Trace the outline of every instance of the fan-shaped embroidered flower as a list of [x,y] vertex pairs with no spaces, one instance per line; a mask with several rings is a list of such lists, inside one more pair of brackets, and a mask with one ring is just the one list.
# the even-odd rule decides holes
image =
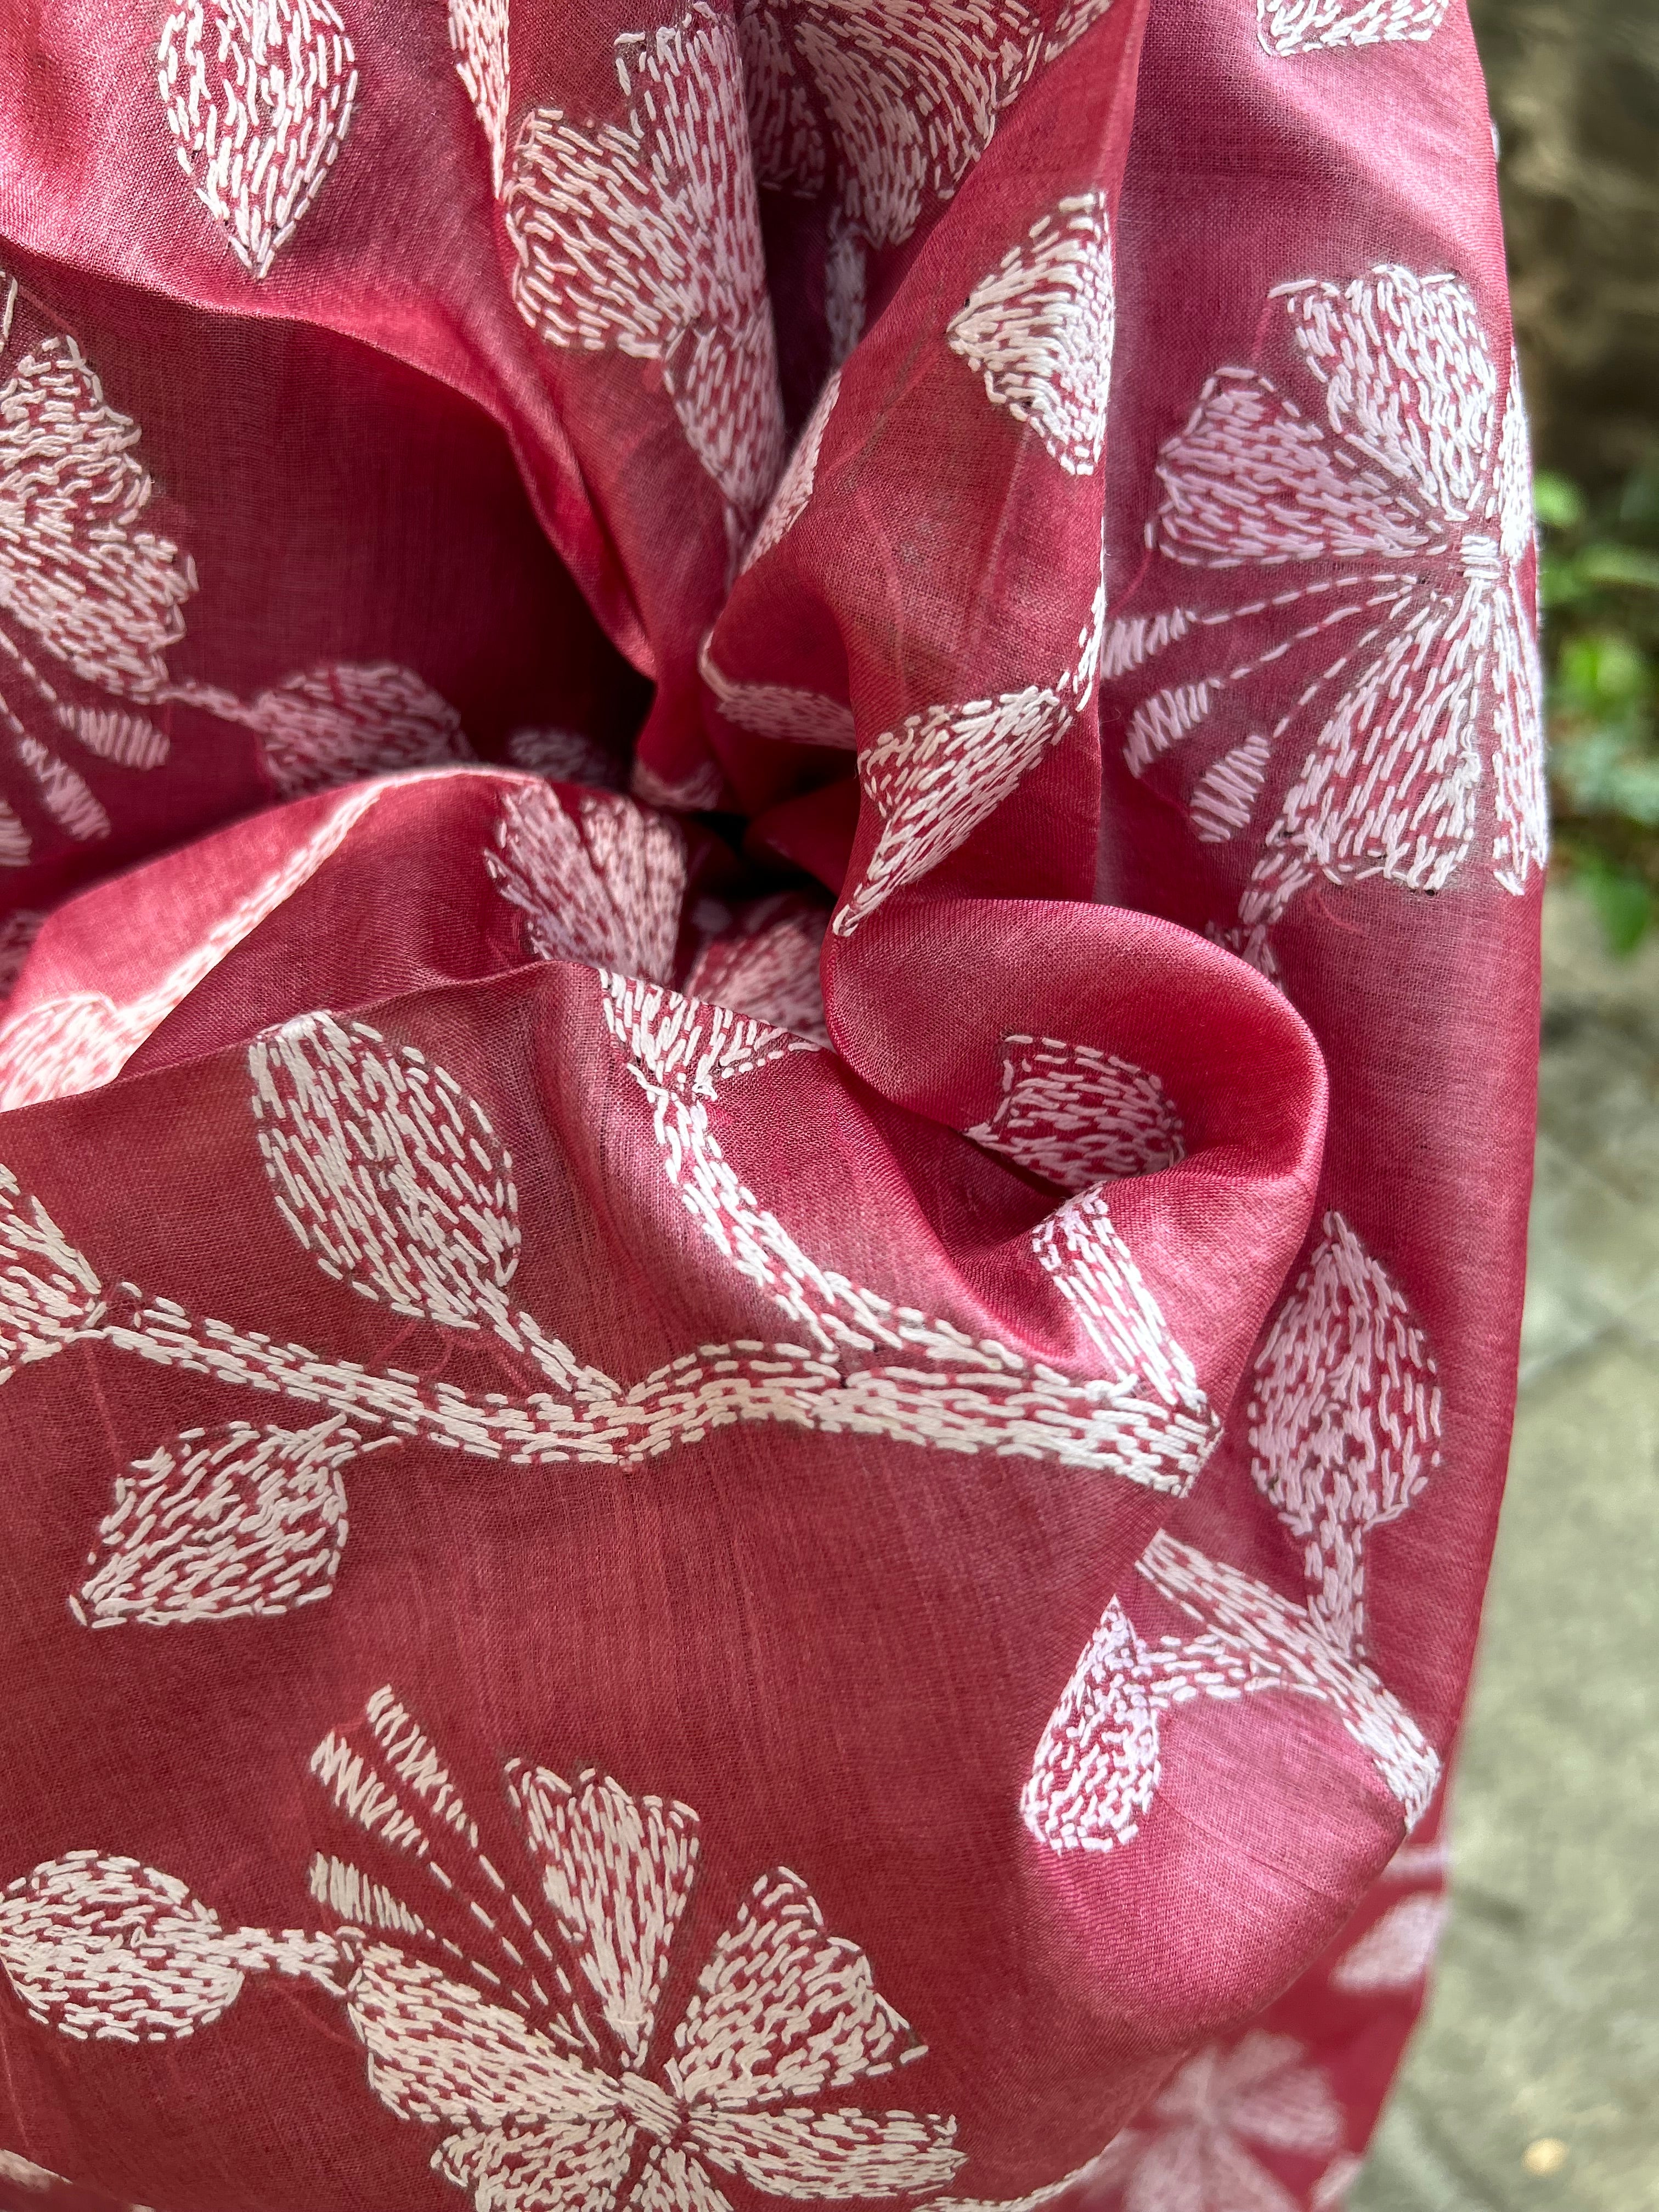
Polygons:
[[1322,2160],[1342,2148],[1342,2112],[1322,2073],[1305,2063],[1303,2048],[1291,2039],[1257,2030],[1230,2050],[1211,2045],[1183,2065],[1150,2107],[1158,2131],[1141,2140],[1123,2195],[1123,2212],[1296,2212],[1297,2198],[1261,2160],[1260,2150]]
[[348,2012],[367,2049],[371,2087],[394,2113],[446,2130],[432,2164],[485,2212],[536,2212],[559,2202],[603,2212],[724,2212],[717,2175],[736,2176],[766,2195],[800,2200],[878,2198],[938,2189],[960,2165],[951,2119],[823,2101],[923,2055],[907,2025],[878,1993],[864,1953],[829,1932],[801,1878],[781,1868],[761,1877],[714,1945],[671,2033],[659,2016],[693,1890],[699,1839],[696,1814],[590,1771],[574,1783],[515,1761],[505,1770],[508,1797],[541,1893],[538,1906],[523,1904],[482,1850],[478,1829],[434,1749],[388,1690],[369,1700],[366,1741],[331,1735],[318,1747],[312,1767],[340,1809],[375,1839],[426,1865],[434,1920],[458,1907],[470,1948],[488,1935],[490,1962],[467,1957],[379,1880],[341,1859],[319,1856],[312,1865],[313,1893],[349,1923],[340,1937]]
[[[1279,571],[1234,606],[1119,618],[1104,641],[1103,672],[1112,678],[1191,638],[1188,672],[1139,705],[1129,725],[1125,758],[1137,775],[1151,772],[1174,747],[1205,775],[1187,776],[1185,799],[1200,837],[1221,842],[1248,827],[1280,738],[1297,732],[1304,752],[1240,899],[1241,947],[1270,967],[1265,933],[1300,893],[1322,879],[1341,885],[1376,876],[1429,893],[1447,885],[1476,841],[1479,790],[1491,761],[1491,867],[1502,887],[1519,894],[1547,848],[1536,657],[1519,574],[1532,532],[1525,422],[1514,371],[1501,387],[1473,295],[1458,278],[1381,265],[1350,283],[1300,282],[1279,289],[1293,345],[1323,404],[1319,421],[1258,369],[1224,368],[1210,380],[1189,422],[1159,456],[1163,498],[1148,534],[1158,552],[1189,569]],[[1249,626],[1250,646],[1221,670],[1195,641],[1237,623]],[[1261,713],[1274,717],[1267,738],[1239,725]]]

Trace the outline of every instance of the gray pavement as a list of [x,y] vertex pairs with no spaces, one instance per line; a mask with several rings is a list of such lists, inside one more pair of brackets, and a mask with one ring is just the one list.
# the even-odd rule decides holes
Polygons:
[[1537,1173],[1517,1430],[1453,1817],[1453,1907],[1427,2014],[1351,2203],[1358,2212],[1659,2212],[1659,942],[1623,963],[1604,955],[1592,917],[1570,889],[1552,888],[1546,915],[1546,1000]]

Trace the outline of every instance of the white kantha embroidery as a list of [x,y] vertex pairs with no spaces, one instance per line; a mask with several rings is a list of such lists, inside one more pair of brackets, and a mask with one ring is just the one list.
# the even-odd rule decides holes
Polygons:
[[1244,620],[1273,625],[1273,641],[1220,672],[1200,669],[1141,702],[1131,720],[1126,759],[1137,775],[1209,735],[1224,702],[1270,681],[1289,649],[1307,647],[1317,670],[1279,711],[1272,730],[1236,744],[1199,783],[1190,802],[1200,834],[1212,839],[1242,830],[1256,801],[1269,746],[1294,732],[1307,747],[1240,900],[1238,943],[1267,967],[1267,933],[1298,895],[1322,879],[1340,885],[1377,876],[1418,892],[1444,888],[1475,843],[1478,792],[1491,761],[1492,873],[1504,889],[1519,894],[1547,854],[1539,673],[1517,572],[1532,539],[1525,426],[1513,367],[1504,399],[1473,296],[1459,278],[1382,265],[1345,286],[1310,281],[1279,288],[1291,335],[1323,407],[1320,422],[1257,369],[1227,368],[1211,379],[1188,426],[1164,448],[1158,468],[1164,495],[1148,535],[1162,555],[1192,569],[1335,564],[1337,572],[1218,611],[1124,618],[1107,635],[1104,665],[1125,671],[1181,642]]
[[1450,0],[1257,0],[1258,38],[1265,52],[1282,57],[1315,49],[1370,45],[1387,41],[1419,41],[1430,38],[1445,19]]
[[578,962],[659,981],[668,981],[673,967],[686,875],[684,837],[673,822],[619,796],[586,792],[574,794],[568,807],[544,787],[514,791],[506,800],[489,867],[504,897],[524,913],[526,941],[535,957]]
[[517,258],[513,294],[523,318],[551,346],[619,352],[657,363],[692,451],[721,490],[732,556],[750,538],[783,465],[783,421],[771,313],[743,100],[743,70],[733,23],[699,0],[675,26],[617,40],[617,64],[630,100],[623,124],[579,125],[555,106],[533,109],[520,125],[504,191],[503,215]]
[[[672,1963],[694,1923],[699,1820],[686,1805],[631,1794],[592,1770],[570,1782],[546,1767],[509,1760],[503,1777],[529,1897],[486,1855],[481,1830],[432,1742],[388,1687],[371,1697],[362,1729],[329,1734],[313,1753],[311,1770],[331,1808],[391,1879],[320,1851],[310,1867],[310,1895],[341,1923],[325,1933],[228,1928],[180,1882],[133,1861],[76,1851],[39,1866],[0,1896],[0,1964],[34,2017],[77,2039],[175,2040],[210,2026],[237,1998],[251,1972],[306,1978],[342,2003],[365,2054],[369,2089],[397,2118],[439,2132],[431,2165],[484,2212],[536,2212],[576,2185],[599,2191],[617,2212],[711,2212],[723,2203],[716,2174],[793,2201],[908,2198],[939,2189],[962,2164],[951,2118],[847,2100],[926,2055],[908,2024],[880,1995],[863,1951],[830,1931],[805,1882],[785,1867],[761,1875],[716,1939],[669,2035],[658,2021]],[[400,1893],[410,1876],[422,1883],[418,1911]]]
[[1249,1417],[1252,1479],[1302,1547],[1310,1613],[1334,1645],[1358,1656],[1364,1648],[1364,1546],[1370,1532],[1399,1517],[1420,1494],[1440,1457],[1441,1396],[1436,1363],[1399,1290],[1338,1212],[1325,1215],[1319,1243],[1274,1322],[1255,1364]]
[[854,719],[850,707],[823,694],[795,686],[732,679],[714,660],[710,640],[706,636],[699,651],[698,672],[718,711],[728,722],[749,733],[784,743],[853,749],[856,744]]
[[1073,1192],[1101,1181],[1157,1172],[1186,1156],[1182,1120],[1158,1076],[1120,1057],[1066,1041],[1014,1035],[1004,1040],[1003,1094],[989,1120],[966,1132],[973,1139]]
[[786,10],[772,0],[743,0],[738,16],[754,161],[763,185],[799,196],[830,195],[826,308],[836,358],[844,358],[862,332],[870,252],[901,244],[915,233],[927,199],[949,200],[992,137],[1000,117],[1042,66],[1059,57],[1107,12],[1110,0],[1066,0],[1048,32],[1024,0],[809,0]]
[[188,0],[164,23],[156,55],[158,88],[179,162],[202,204],[223,228],[239,259],[255,279],[264,279],[312,205],[348,134],[358,89],[355,49],[331,0]]
[[1050,454],[1071,474],[1090,474],[1098,468],[1104,449],[1115,318],[1110,240],[1104,198],[1092,192],[1060,201],[1052,216],[1042,216],[990,275],[981,281],[947,327],[947,343],[982,379],[988,397],[1018,421],[1030,425]]
[[489,147],[493,189],[499,195],[502,188],[510,114],[510,15],[508,0],[448,0],[448,28],[458,73],[483,129]]
[[686,996],[718,1005],[822,1045],[828,1045],[820,964],[828,915],[819,910],[797,909],[769,918],[757,914],[747,930],[716,938],[701,948],[687,975]]
[[1028,1828],[1054,1850],[1110,1850],[1133,1842],[1162,1779],[1162,1717],[1200,1697],[1230,1699],[1256,1690],[1285,1689],[1323,1703],[1366,1753],[1411,1824],[1425,1811],[1440,1775],[1439,1756],[1364,1658],[1363,1544],[1369,1531],[1402,1513],[1419,1495],[1437,1457],[1439,1393],[1434,1359],[1398,1291],[1337,1212],[1326,1215],[1320,1243],[1269,1332],[1255,1364],[1249,1420],[1253,1479],[1303,1549],[1307,1602],[1296,1606],[1267,1586],[1161,1531],[1139,1562],[1139,1574],[1196,1624],[1198,1635],[1144,1642],[1121,1600],[1114,1598],[1044,1731],[1021,1804]]
[[829,377],[791,454],[757,529],[743,557],[742,567],[745,571],[776,545],[805,513],[814,491],[823,438],[839,395],[842,373],[838,368]]
[[[415,1437],[483,1459],[526,1465],[634,1466],[737,1420],[778,1420],[830,1433],[870,1434],[934,1449],[1012,1454],[1118,1477],[1178,1498],[1190,1486],[1219,1434],[1217,1419],[1097,1188],[1073,1199],[1033,1233],[1030,1261],[1073,1316],[1079,1376],[867,1287],[813,1259],[732,1169],[717,1126],[744,1132],[721,1094],[764,1066],[803,1051],[834,1069],[805,1039],[634,978],[601,974],[602,1010],[649,1110],[664,1172],[699,1231],[790,1323],[793,1340],[705,1344],[630,1383],[584,1363],[512,1297],[523,1239],[512,1160],[481,1105],[414,1046],[394,1048],[368,1025],[315,1013],[258,1037],[247,1052],[258,1144],[277,1210],[330,1279],[409,1319],[490,1339],[520,1370],[519,1395],[367,1367],[191,1313],[128,1282],[110,1287],[15,1180],[0,1182],[0,1374],[83,1341],[291,1403],[348,1421],[353,1455],[360,1432]],[[234,1440],[210,1549],[213,1608],[241,1614],[326,1595],[345,1535],[332,1443]],[[217,1480],[212,1447],[185,1437],[124,1477],[79,1613],[88,1620],[198,1618],[145,1594],[183,1589],[193,1605],[201,1571],[199,1492]]]
[[862,791],[881,826],[861,875],[837,909],[832,926],[836,935],[848,936],[896,890],[916,881],[958,848],[1020,784],[1045,754],[1071,729],[1093,695],[1105,617],[1103,575],[1087,619],[1079,632],[1075,663],[1050,686],[1034,686],[964,704],[932,707],[910,715],[896,729],[878,736],[859,754]]

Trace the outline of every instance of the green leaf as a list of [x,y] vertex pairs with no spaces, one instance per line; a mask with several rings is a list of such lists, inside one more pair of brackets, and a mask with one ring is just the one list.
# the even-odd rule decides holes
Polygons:
[[1578,487],[1565,476],[1551,471],[1539,471],[1534,480],[1534,512],[1540,523],[1551,529],[1575,529],[1582,526],[1585,516],[1585,502]]
[[1579,575],[1589,584],[1659,591],[1659,556],[1637,548],[1608,543],[1596,543],[1581,549],[1576,562]]
[[1619,867],[1600,856],[1586,856],[1580,865],[1578,877],[1598,916],[1608,950],[1617,957],[1626,957],[1635,951],[1654,923],[1655,901],[1651,889],[1642,878]]

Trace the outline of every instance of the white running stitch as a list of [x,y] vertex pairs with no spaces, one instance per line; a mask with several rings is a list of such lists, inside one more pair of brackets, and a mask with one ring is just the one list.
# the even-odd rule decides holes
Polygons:
[[186,0],[163,26],[156,54],[157,87],[179,163],[203,205],[223,228],[239,259],[256,280],[264,278],[310,208],[342,147],[350,125],[359,83],[354,48],[331,0]]
[[[757,914],[746,931],[714,939],[699,950],[684,986],[686,996],[721,1006],[821,1045],[830,1044],[824,1012],[820,964],[828,915],[819,909],[794,909],[768,919]],[[763,907],[775,907],[780,902],[768,900]]]
[[882,824],[862,873],[836,913],[831,927],[840,936],[849,935],[897,890],[917,880],[957,848],[1023,781],[1040,759],[1072,726],[1093,695],[1106,620],[1103,568],[1088,617],[1078,633],[1076,661],[1051,687],[1030,686],[997,697],[922,709],[861,750],[858,764],[863,792]]
[[778,684],[736,681],[726,675],[713,659],[710,636],[706,635],[699,649],[698,672],[720,714],[736,727],[779,742],[854,749],[857,741],[852,708],[821,693]]
[[499,197],[502,188],[510,118],[510,15],[508,0],[448,0],[448,28],[458,73],[474,108],[489,145],[493,189]]
[[1196,1636],[1143,1642],[1121,1600],[1113,1599],[1043,1732],[1021,1801],[1026,1826],[1052,1850],[1107,1851],[1132,1844],[1156,1796],[1162,1773],[1161,1719],[1172,1709],[1200,1698],[1228,1699],[1264,1690],[1288,1691],[1323,1703],[1367,1755],[1409,1823],[1420,1817],[1437,1786],[1441,1761],[1419,1727],[1369,1666],[1337,1649],[1308,1611],[1259,1582],[1161,1530],[1138,1563],[1139,1575],[1195,1623]]
[[1328,1976],[1332,1986],[1350,1994],[1409,1990],[1423,1980],[1431,1963],[1448,1915],[1449,1901],[1438,1892],[1418,1892],[1395,1901],[1334,1963]]
[[1000,116],[1042,68],[1058,58],[1106,13],[1111,0],[1066,0],[1048,33],[1026,0],[808,0],[785,11],[773,0],[741,0],[738,14],[753,157],[762,185],[807,198],[830,191],[827,309],[836,359],[843,359],[860,336],[865,315],[869,253],[902,243],[914,234],[927,200],[948,201],[990,141]]
[[[1484,727],[1492,729],[1492,873],[1502,888],[1519,894],[1547,851],[1540,682],[1529,615],[1521,602],[1517,570],[1531,541],[1526,434],[1514,364],[1501,410],[1498,377],[1473,297],[1461,280],[1381,264],[1345,286],[1308,280],[1278,288],[1292,339],[1323,400],[1323,422],[1306,417],[1273,381],[1255,369],[1227,368],[1211,379],[1188,426],[1165,446],[1158,467],[1164,498],[1147,534],[1155,549],[1190,568],[1338,562],[1351,565],[1351,583],[1324,580],[1206,617],[1184,609],[1117,624],[1106,648],[1110,665],[1132,667],[1192,632],[1340,592],[1316,619],[1224,673],[1192,676],[1145,701],[1131,720],[1127,763],[1138,775],[1210,719],[1228,689],[1263,673],[1285,649],[1346,626],[1347,641],[1291,699],[1265,742],[1312,724],[1312,742],[1279,806],[1239,904],[1240,948],[1269,967],[1267,933],[1300,893],[1322,878],[1341,885],[1376,875],[1420,892],[1443,888],[1474,843]],[[1200,778],[1189,803],[1208,832],[1237,815]]]
[[988,398],[1035,430],[1048,451],[1070,474],[1091,474],[1098,468],[1104,450],[1115,319],[1110,237],[1104,197],[1093,191],[1062,200],[978,283],[947,326],[947,343],[982,378]]
[[1429,39],[1444,20],[1450,0],[1257,0],[1258,37],[1263,50],[1279,58],[1317,49]]
[[336,1415],[307,1431],[258,1428],[237,1420],[213,1431],[189,1430],[117,1479],[113,1501],[97,1532],[105,1556],[88,1555],[94,1569],[70,1607],[81,1624],[100,1628],[131,1621],[151,1626],[281,1614],[331,1595],[348,1532],[347,1504],[341,1473],[362,1448],[362,1439]]
[[551,346],[620,352],[656,362],[693,453],[720,489],[732,556],[750,538],[782,468],[784,429],[772,320],[743,100],[743,69],[734,24],[699,0],[673,26],[617,39],[617,64],[629,102],[624,123],[579,125],[555,106],[533,109],[520,126],[501,205],[517,259],[513,295],[523,319]]
[[331,1278],[398,1313],[460,1332],[488,1332],[524,1365],[522,1396],[371,1369],[207,1319],[127,1283],[109,1290],[36,1200],[0,1179],[0,1376],[76,1342],[100,1342],[144,1360],[346,1418],[349,1430],[191,1431],[123,1479],[76,1614],[96,1625],[271,1612],[328,1594],[346,1534],[338,1474],[367,1428],[513,1464],[632,1466],[737,1420],[779,1420],[824,1431],[873,1434],[938,1449],[1020,1455],[1118,1477],[1176,1497],[1185,1493],[1213,1447],[1220,1425],[1096,1189],[1072,1200],[1033,1233],[1030,1250],[1088,1340],[1081,1379],[869,1289],[815,1261],[734,1173],[710,1119],[725,1085],[810,1045],[802,1038],[631,977],[600,975],[604,1014],[649,1106],[665,1173],[701,1232],[796,1326],[806,1344],[749,1340],[698,1346],[630,1384],[588,1365],[508,1299],[521,1240],[511,1161],[481,1107],[412,1045],[395,1049],[368,1025],[315,1013],[257,1038],[247,1052],[258,1141],[276,1206],[298,1241]]
[[839,396],[842,372],[837,368],[830,374],[805,425],[754,536],[743,556],[741,569],[746,571],[781,541],[805,511],[813,494],[823,437]]
[[1073,1192],[1103,1180],[1157,1172],[1186,1157],[1182,1119],[1158,1077],[1125,1059],[1070,1042],[1012,1034],[1003,1041],[1002,1096],[990,1118],[965,1133],[973,1139]]
[[1215,843],[1226,842],[1247,827],[1261,790],[1271,755],[1271,744],[1265,735],[1255,732],[1226,752],[1199,779],[1189,802],[1189,814],[1199,842]]
[[1436,1362],[1401,1292],[1338,1212],[1325,1215],[1319,1243],[1273,1324],[1255,1365],[1249,1424],[1252,1478],[1303,1549],[1310,1616],[1335,1646],[1357,1656],[1364,1651],[1364,1545],[1370,1532],[1402,1515],[1420,1494],[1440,1457],[1441,1397]]
[[[434,1879],[424,1913],[412,1911],[389,1881],[330,1853],[313,1857],[307,1889],[337,1922],[325,1932],[228,1929],[177,1879],[131,1860],[77,1851],[40,1864],[0,1895],[0,1963],[34,2018],[76,2039],[178,2040],[212,2024],[253,1973],[303,1977],[341,2002],[366,2055],[368,2088],[395,2117],[442,2130],[434,2168],[471,2197],[477,2212],[534,2212],[548,2202],[549,2174],[583,2176],[622,2212],[707,2212],[721,2203],[714,2172],[793,2201],[915,2198],[946,2184],[963,2163],[950,2118],[847,2103],[845,2093],[884,2081],[925,2052],[908,2025],[879,1994],[869,1960],[855,1943],[830,1933],[807,1884],[785,1866],[762,1875],[716,1938],[669,2037],[658,2017],[693,1914],[699,1820],[688,1806],[630,1793],[592,1770],[574,1779],[513,1759],[505,1772],[511,1818],[542,1881],[526,1903],[500,1876],[428,1741],[386,1688],[370,1701],[367,1741],[331,1732],[311,1762],[320,1787],[391,1875],[412,1862]],[[461,1838],[458,1875],[441,1867],[434,1811]]]
[[526,940],[536,958],[580,962],[665,983],[672,972],[687,871],[684,838],[676,823],[620,796],[586,791],[572,794],[568,806],[543,785],[514,789],[507,795],[487,866],[504,898],[524,912]]

